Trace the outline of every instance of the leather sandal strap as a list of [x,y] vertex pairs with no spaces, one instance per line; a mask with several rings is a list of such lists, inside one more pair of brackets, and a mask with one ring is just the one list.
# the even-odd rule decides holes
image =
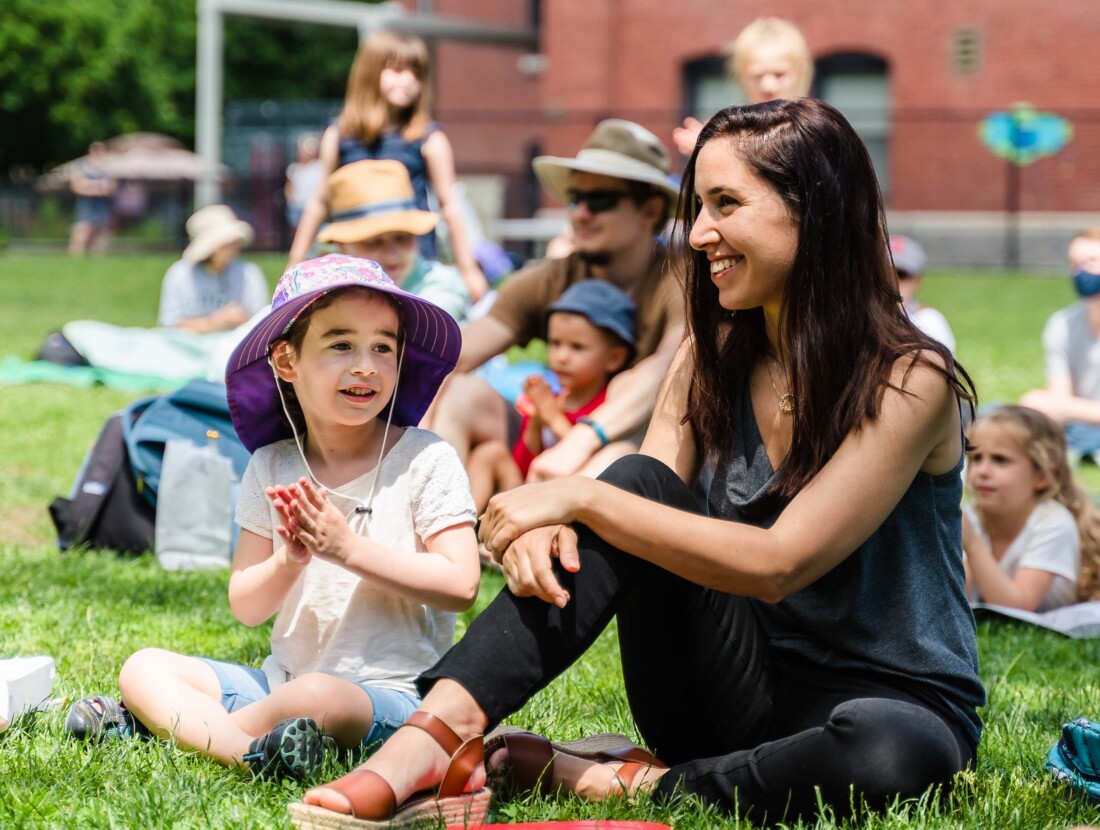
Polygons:
[[600,755],[603,759],[635,762],[661,769],[668,769],[667,765],[643,748],[635,746],[625,747],[601,751]]
[[449,798],[463,793],[476,767],[484,761],[483,740],[481,735],[464,742],[443,720],[427,712],[416,711],[406,720],[404,726],[413,726],[425,731],[444,751],[451,758],[437,792],[437,798]]
[[617,770],[615,782],[621,789],[622,793],[629,797],[633,797],[636,783],[644,775],[645,771],[651,768],[649,764],[632,761],[628,761]]
[[518,733],[507,735],[502,739],[508,754],[508,763],[513,779],[513,785],[518,792],[536,791],[543,795],[553,794],[553,766],[556,753],[550,741],[542,736],[531,733]]
[[339,792],[348,799],[352,816],[375,820],[392,818],[396,811],[396,795],[388,783],[379,775],[369,770],[357,769],[337,780],[325,785],[324,789],[330,789]]
[[452,757],[437,791],[437,798],[449,798],[460,795],[466,791],[469,782],[476,768],[483,763],[484,757],[482,736],[478,736],[464,743]]
[[463,745],[462,739],[441,719],[427,712],[416,711],[407,719],[403,725],[416,727],[430,735],[449,757],[454,756]]

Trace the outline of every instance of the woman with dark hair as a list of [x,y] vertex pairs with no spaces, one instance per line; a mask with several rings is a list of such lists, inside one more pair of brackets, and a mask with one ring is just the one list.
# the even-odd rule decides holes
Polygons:
[[[970,379],[945,348],[921,333],[905,316],[889,256],[883,210],[869,155],[848,123],[828,104],[806,99],[726,109],[702,130],[683,181],[678,239],[687,246],[690,335],[666,379],[642,452],[614,464],[598,481],[573,478],[522,487],[494,498],[481,522],[481,538],[503,565],[509,586],[474,622],[461,642],[419,680],[425,711],[474,743],[577,659],[616,615],[627,696],[640,733],[659,759],[621,743],[556,745],[530,734],[491,738],[485,749],[490,773],[508,771],[513,785],[568,789],[592,800],[647,790],[661,796],[686,791],[762,824],[813,816],[823,802],[838,815],[943,788],[975,761],[984,691],[978,677],[975,626],[965,595],[960,536],[961,405],[975,400]],[[361,769],[305,796],[310,810],[386,817],[416,792],[439,784],[447,757],[422,731],[401,731]],[[690,487],[704,458],[716,472],[702,512]],[[457,797],[466,776],[453,772],[436,796],[440,804]]]

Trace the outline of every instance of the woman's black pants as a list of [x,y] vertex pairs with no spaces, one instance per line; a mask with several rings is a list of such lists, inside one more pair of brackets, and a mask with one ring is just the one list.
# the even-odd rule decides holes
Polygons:
[[[563,610],[536,598],[517,598],[505,589],[474,621],[461,641],[419,680],[423,693],[439,678],[451,678],[470,692],[494,725],[518,709],[581,656],[616,615],[624,680],[630,708],[644,740],[671,768],[655,789],[657,797],[683,789],[761,824],[814,815],[819,797],[842,817],[861,801],[878,808],[896,798],[916,797],[933,785],[948,786],[953,775],[973,762],[973,750],[957,728],[903,690],[808,667],[777,666],[748,599],[706,589],[610,546],[588,529],[578,525],[581,568],[573,575],[556,566],[557,576],[572,598]],[[614,464],[601,479],[657,502],[698,513],[698,501],[670,468],[651,458],[634,454]]]

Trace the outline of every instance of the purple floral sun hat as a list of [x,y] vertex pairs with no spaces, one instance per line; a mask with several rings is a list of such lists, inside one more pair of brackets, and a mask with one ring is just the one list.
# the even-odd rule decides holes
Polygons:
[[[300,263],[286,271],[277,283],[270,313],[257,324],[232,353],[226,371],[228,407],[239,438],[249,451],[294,436],[285,419],[269,358],[271,348],[310,304],[333,290],[349,287],[365,287],[393,297],[402,308],[404,350],[395,395],[389,406],[393,407],[392,423],[398,426],[416,426],[429,406],[446,376],[454,369],[461,349],[461,332],[451,315],[432,303],[402,290],[374,261],[338,254],[332,254]],[[388,406],[381,415],[388,416]]]

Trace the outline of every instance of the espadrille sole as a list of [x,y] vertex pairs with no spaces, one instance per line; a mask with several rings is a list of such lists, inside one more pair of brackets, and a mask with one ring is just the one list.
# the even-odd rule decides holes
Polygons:
[[485,788],[475,793],[441,799],[425,796],[408,802],[400,807],[392,818],[379,820],[363,819],[299,802],[290,804],[288,808],[292,824],[301,830],[368,830],[372,828],[394,828],[410,826],[417,823],[442,820],[446,824],[476,825],[486,823],[492,793]]

